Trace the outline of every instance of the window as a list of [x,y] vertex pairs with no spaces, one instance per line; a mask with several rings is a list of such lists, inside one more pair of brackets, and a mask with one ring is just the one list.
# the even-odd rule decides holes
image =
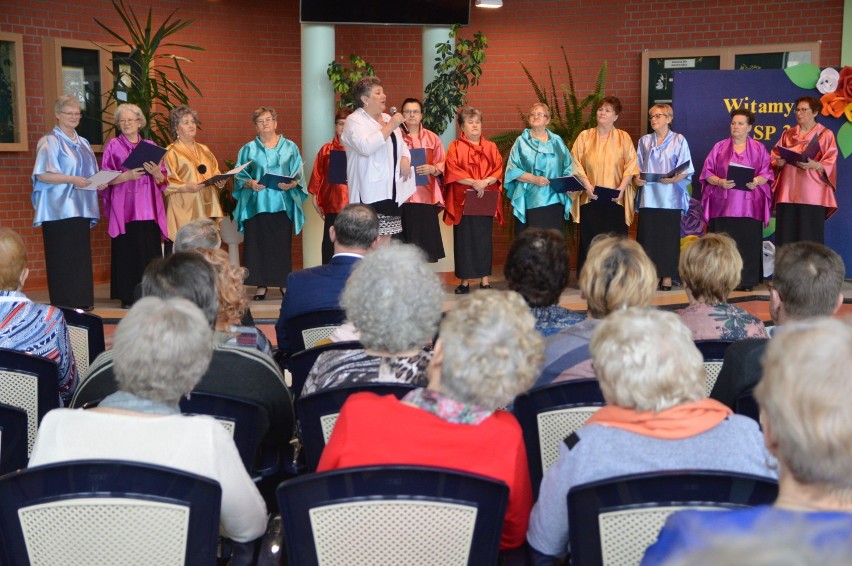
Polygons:
[[20,34],[0,32],[0,151],[24,151],[28,150],[25,88],[23,58],[23,40]]

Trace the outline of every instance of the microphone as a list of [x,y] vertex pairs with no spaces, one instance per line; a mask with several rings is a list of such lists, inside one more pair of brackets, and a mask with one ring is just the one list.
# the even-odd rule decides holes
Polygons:
[[[392,116],[397,113],[397,107],[393,106],[391,106],[389,110],[389,114]],[[400,126],[403,132],[408,135],[410,133],[409,132],[403,121],[399,126]]]

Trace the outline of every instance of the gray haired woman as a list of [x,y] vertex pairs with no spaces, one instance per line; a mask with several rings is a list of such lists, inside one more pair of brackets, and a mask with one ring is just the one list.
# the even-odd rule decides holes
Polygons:
[[114,371],[119,390],[108,396],[94,409],[60,409],[49,412],[41,423],[29,463],[30,467],[65,461],[87,459],[117,459],[159,465],[197,474],[218,481],[222,488],[221,527],[226,536],[238,542],[247,542],[260,537],[265,530],[266,508],[264,501],[245,469],[233,441],[221,425],[208,416],[181,416],[178,404],[181,397],[190,393],[207,369],[213,353],[213,331],[201,310],[186,299],[146,297],[137,302],[118,326],[114,341]]
[[349,320],[358,330],[364,349],[332,351],[321,354],[307,377],[302,394],[309,394],[323,389],[368,382],[398,382],[425,386],[427,379],[425,371],[432,353],[423,349],[435,335],[441,315],[443,296],[440,282],[436,274],[430,270],[420,249],[414,246],[392,242],[370,253],[358,263],[348,280],[341,296],[341,304]]

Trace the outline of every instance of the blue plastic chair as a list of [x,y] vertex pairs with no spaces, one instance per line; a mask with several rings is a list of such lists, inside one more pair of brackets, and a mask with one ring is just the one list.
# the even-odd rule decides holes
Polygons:
[[155,564],[178,563],[194,566],[211,566],[216,564],[221,498],[221,488],[215,480],[164,467],[121,461],[89,460],[58,463],[32,468],[4,476],[0,481],[0,560],[7,566],[22,566],[31,564]]
[[66,308],[61,308],[69,331],[72,349],[74,354],[78,372],[81,379],[87,375],[89,367],[96,357],[105,350],[105,341],[103,319],[99,316],[78,309]]
[[181,412],[187,414],[199,414],[211,416],[223,425],[232,437],[242,460],[248,472],[252,473],[260,442],[259,433],[259,425],[261,408],[258,404],[226,395],[198,392],[192,392],[188,397],[183,397],[180,401]]
[[9,349],[0,349],[0,403],[11,405],[25,410],[27,414],[27,457],[31,453],[39,424],[46,413],[51,410],[59,407],[59,394],[58,390],[59,372],[58,364],[52,360]]
[[577,486],[570,490],[567,497],[571,564],[586,565],[611,563],[638,564],[648,547],[655,541],[667,517],[675,511],[686,509],[731,509],[771,504],[777,496],[778,487],[775,481],[763,477],[727,472],[690,470],[628,475]]
[[277,491],[283,526],[285,549],[289,564],[312,566],[322,562],[328,564],[497,564],[499,543],[508,499],[508,487],[505,483],[483,476],[439,468],[389,465],[342,469],[295,478],[282,483]]
[[27,463],[27,414],[22,408],[4,404],[0,404],[0,476],[15,470],[26,467]]
[[605,404],[598,381],[594,379],[579,379],[549,385],[529,391],[517,397],[514,402],[513,411],[521,426],[523,432],[534,495],[537,498],[543,475],[556,460],[559,453],[559,448],[564,439],[583,426],[590,416]]
[[306,465],[307,471],[312,472],[316,470],[323,450],[330,436],[339,413],[343,405],[350,395],[361,392],[370,392],[379,395],[393,395],[400,398],[418,386],[408,384],[394,383],[371,383],[361,385],[333,388],[321,391],[299,398],[296,402],[296,412],[299,423],[300,437]]

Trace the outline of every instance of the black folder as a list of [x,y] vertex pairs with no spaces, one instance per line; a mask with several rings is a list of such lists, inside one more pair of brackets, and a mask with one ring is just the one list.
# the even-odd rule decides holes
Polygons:
[[328,182],[331,184],[348,184],[347,173],[347,161],[346,152],[343,150],[332,150],[330,154],[329,169],[329,177]]
[[134,169],[142,167],[144,163],[149,162],[159,163],[167,150],[156,145],[140,141],[134,148],[122,164],[122,166],[128,169]]
[[739,190],[750,190],[744,185],[753,182],[756,172],[754,168],[731,162],[728,167],[727,180],[731,180],[735,182],[735,186],[732,188]]
[[688,160],[676,167],[670,172],[666,174],[641,172],[639,177],[647,182],[658,182],[664,178],[671,178],[687,169],[692,162]]

